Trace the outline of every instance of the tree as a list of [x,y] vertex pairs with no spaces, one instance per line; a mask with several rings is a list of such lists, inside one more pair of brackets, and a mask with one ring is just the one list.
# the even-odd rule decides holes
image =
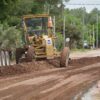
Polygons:
[[[64,2],[68,2],[70,0],[34,0],[34,4],[33,9],[36,9],[35,10],[36,13],[36,10],[41,12],[44,13],[48,13],[52,14],[57,13],[58,9],[62,9],[62,5],[64,5]],[[33,13],[34,13],[34,10],[33,11],[32,9]],[[60,5],[59,7],[57,6]],[[59,11],[59,13],[60,13],[60,12]]]
[[[70,46],[73,47],[82,47],[82,28],[83,30],[82,26],[83,28],[82,19],[81,17],[83,16],[77,17],[78,16],[78,12],[76,17],[75,15],[74,15],[72,10],[67,9],[66,8],[64,12],[65,20],[65,26],[66,24],[65,28],[66,30],[65,31],[66,35],[66,39],[68,37],[70,37],[71,41],[70,42]],[[63,17],[61,18],[57,18],[56,25],[57,25],[56,28],[57,32],[63,33],[63,19],[64,21]],[[77,8],[76,11],[77,13]]]
[[21,46],[22,44],[21,37],[20,33],[21,34],[19,30],[18,30],[14,27],[9,27],[5,22],[4,24],[0,24],[0,48],[2,48],[6,49],[7,47],[7,49],[12,48],[16,48],[17,46]]
[[11,11],[12,13],[12,8],[13,10],[15,6],[18,1],[19,0],[1,0],[0,3],[0,20],[4,20],[6,17],[7,19],[7,17],[10,13]]

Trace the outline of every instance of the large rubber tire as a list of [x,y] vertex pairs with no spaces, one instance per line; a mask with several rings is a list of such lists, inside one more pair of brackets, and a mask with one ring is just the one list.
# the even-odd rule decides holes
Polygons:
[[69,57],[70,51],[69,47],[64,47],[64,48],[61,53],[60,63],[60,67],[67,67],[68,65]]

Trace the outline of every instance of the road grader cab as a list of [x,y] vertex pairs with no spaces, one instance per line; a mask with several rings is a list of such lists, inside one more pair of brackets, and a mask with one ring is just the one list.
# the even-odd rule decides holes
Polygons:
[[22,17],[22,25],[24,32],[25,46],[22,48],[17,48],[16,51],[16,63],[18,64],[19,62],[23,62],[23,61],[25,62],[32,61],[32,59],[54,59],[58,57],[60,57],[61,61],[60,59],[60,65],[61,67],[66,66],[68,65],[69,53],[69,48],[67,47],[64,48],[61,53],[57,51],[56,47],[55,46],[55,41],[56,37],[53,30],[53,21],[51,17],[52,16],[50,16],[46,14],[41,14],[43,15],[26,15]]

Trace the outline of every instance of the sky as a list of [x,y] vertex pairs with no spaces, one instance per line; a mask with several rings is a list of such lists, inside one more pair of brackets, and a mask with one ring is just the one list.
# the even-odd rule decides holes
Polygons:
[[[66,3],[65,2],[66,8],[73,9],[83,7],[85,7],[87,12],[89,12],[94,8],[98,8],[100,11],[100,0],[70,0],[70,1]],[[81,4],[94,4],[92,5],[79,5]],[[69,5],[71,4],[79,4],[77,5]]]

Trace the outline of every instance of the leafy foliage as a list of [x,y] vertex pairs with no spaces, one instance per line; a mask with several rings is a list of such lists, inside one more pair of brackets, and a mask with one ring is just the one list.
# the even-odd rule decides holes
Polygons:
[[2,48],[6,49],[7,47],[7,49],[12,48],[14,48],[18,46],[21,46],[22,42],[21,44],[21,35],[19,34],[21,34],[19,30],[18,30],[14,27],[9,27],[5,22],[4,24],[0,24],[0,48]]
[[[58,43],[58,47],[59,49],[62,47],[63,37],[63,16],[65,16],[66,22],[65,21],[66,27],[66,32],[65,30],[66,36],[71,38],[70,45],[72,47],[82,47],[83,39],[88,41],[89,44],[94,44],[92,43],[97,41],[93,40],[93,24],[95,28],[94,30],[95,32],[95,36],[96,38],[97,28],[97,12],[99,16],[99,23],[98,27],[99,35],[99,41],[100,39],[100,11],[97,9],[96,8],[94,9],[89,13],[87,13],[85,8],[81,8],[69,10],[70,9],[65,8],[65,2],[67,2],[70,0],[1,0],[0,3],[0,23],[1,21],[0,28],[0,41],[1,47],[5,47],[8,45],[14,46],[13,47],[18,45],[18,46],[22,44],[21,42],[21,38],[22,32],[20,35],[20,29],[16,29],[15,27],[20,25],[21,17],[23,15],[29,14],[34,13],[32,14],[48,13],[53,16],[56,16],[56,27],[57,37],[60,39],[56,42]],[[19,43],[15,42],[17,41],[18,38]],[[8,24],[3,24],[6,23]],[[100,44],[100,41],[99,42]]]

